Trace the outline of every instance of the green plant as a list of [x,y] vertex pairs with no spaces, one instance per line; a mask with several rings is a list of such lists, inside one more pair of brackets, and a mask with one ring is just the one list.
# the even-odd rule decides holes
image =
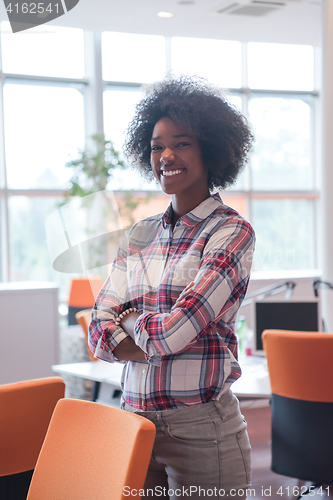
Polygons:
[[[123,161],[119,152],[115,149],[111,140],[106,139],[104,135],[93,135],[87,148],[79,150],[77,158],[66,163],[66,168],[72,169],[72,176],[69,182],[70,186],[65,192],[62,204],[67,203],[70,197],[79,197],[83,198],[89,195],[100,192],[105,199],[107,206],[110,205],[110,200],[106,194],[108,186],[112,188],[112,178],[116,169],[124,170],[128,168]],[[142,203],[146,203],[154,197],[154,193],[148,193],[144,199],[134,195],[133,191],[129,190],[124,190],[122,199],[118,201],[119,212],[124,222],[126,227],[134,225],[135,220],[133,215],[136,208]]]
[[[94,268],[99,268],[108,263],[107,255],[109,246],[115,238],[112,229],[112,221],[115,217],[115,211],[111,192],[106,190],[112,179],[115,169],[126,169],[119,152],[115,149],[111,140],[107,140],[104,135],[93,135],[85,148],[79,150],[76,158],[67,162],[65,167],[71,170],[69,185],[59,206],[62,219],[71,250],[71,258],[67,258],[64,272],[74,271],[81,267],[84,271]],[[81,241],[78,256],[77,253],[77,241]],[[101,269],[96,274],[103,274]]]
[[[107,140],[103,135],[93,135],[89,144],[85,149],[79,150],[77,158],[67,162],[66,167],[72,170],[72,175],[69,182],[69,186],[64,195],[61,206],[67,205],[70,198],[76,198],[71,215],[71,221],[74,222],[75,230],[83,232],[81,247],[81,253],[84,252],[83,260],[85,261],[84,267],[88,269],[97,268],[111,262],[115,256],[114,251],[120,243],[125,231],[135,223],[134,212],[140,203],[145,203],[155,195],[149,194],[144,198],[140,197],[133,191],[123,191],[116,196],[116,204],[112,191],[112,179],[115,171],[120,169],[124,170],[127,168],[120,156],[119,152],[115,149],[111,140]],[[71,238],[68,232],[66,237]]]
[[77,158],[68,162],[65,167],[72,169],[72,176],[70,180],[70,186],[65,194],[65,198],[72,196],[78,196],[83,197],[97,192],[106,190],[108,184],[112,178],[115,169],[127,169],[120,157],[120,153],[115,149],[111,140],[107,140],[103,135],[93,135],[91,139],[91,144],[85,149],[79,150],[79,154]]

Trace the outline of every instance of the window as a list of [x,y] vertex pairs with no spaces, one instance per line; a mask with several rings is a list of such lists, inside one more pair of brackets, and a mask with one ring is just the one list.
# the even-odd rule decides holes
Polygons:
[[6,73],[32,75],[50,77],[84,78],[84,35],[83,30],[70,28],[56,27],[49,25],[36,27],[20,33],[16,33],[13,37],[8,21],[1,24],[1,39],[3,71]]
[[12,277],[13,281],[50,281],[54,280],[54,275],[45,241],[45,218],[49,213],[53,211],[57,200],[53,197],[42,197],[12,196],[9,203],[10,223],[10,247],[12,258]]
[[[2,74],[1,92],[3,97],[4,123],[4,135],[0,137],[5,153],[5,162],[1,167],[1,188],[3,213],[9,216],[2,218],[1,234],[2,272],[2,279],[15,281],[22,280],[59,281],[62,295],[67,293],[70,275],[60,275],[53,270],[45,239],[45,218],[60,202],[70,174],[65,167],[66,162],[84,145],[85,128],[84,111],[85,76],[84,57],[84,32],[80,29],[59,28],[49,25],[12,35],[8,23],[1,23],[1,40]],[[6,258],[8,248],[10,258]]]
[[315,137],[314,120],[316,95],[313,91],[314,87],[314,47],[305,46],[259,43],[248,43],[248,80],[249,88],[246,96],[248,118],[256,136],[256,145],[251,157],[249,174],[247,180],[248,196],[251,221],[256,231],[257,241],[254,262],[254,269],[260,271],[303,269],[313,269],[317,267],[315,241],[315,222],[316,204],[318,199],[315,172]]
[[123,147],[124,135],[126,128],[134,113],[136,103],[138,102],[141,96],[138,88],[130,89],[132,88],[120,90],[116,88],[111,88],[110,90],[106,90],[103,95],[104,101],[104,130],[107,137],[112,139],[114,145],[117,150],[121,151]]
[[65,170],[64,166],[71,156],[75,156],[78,148],[84,146],[83,95],[77,90],[72,88],[35,85],[9,84],[4,84],[4,115],[7,177],[8,187],[19,189],[31,189],[36,188],[43,189],[60,188],[65,189],[70,173]]
[[195,74],[205,78],[215,84],[225,88],[240,88],[242,83],[241,64],[241,43],[233,41],[173,37],[171,40],[171,50],[172,72],[176,74]]
[[254,153],[251,158],[252,184],[254,190],[304,190],[313,189],[313,167],[311,159],[311,109],[309,103],[301,98],[278,96],[260,96],[256,95],[249,100],[249,119],[255,133],[257,142]]
[[314,49],[310,46],[304,46],[283,44],[261,43],[248,43],[248,77],[249,87],[253,89],[287,90],[304,91],[310,91],[314,89]]
[[165,74],[166,57],[165,38],[161,36],[129,34],[124,33],[102,32],[102,51],[103,79],[112,81],[145,83],[161,79]]
[[[116,149],[122,153],[125,136],[127,126],[132,118],[135,110],[135,104],[139,101],[141,94],[138,88],[126,88],[120,91],[117,87],[111,86],[103,93],[104,115],[104,132],[107,138],[112,140]],[[114,172],[112,183],[108,188],[114,190],[155,190],[156,186],[154,182],[150,183],[144,180],[142,176],[134,169],[120,170]]]
[[252,203],[252,223],[256,231],[255,269],[261,271],[305,269],[315,268],[315,243],[313,238],[308,236],[314,234],[314,204],[312,200],[287,197],[289,198],[271,199],[254,199]]
[[60,300],[64,300],[69,291],[71,279],[77,274],[58,273],[53,269],[49,251],[47,246],[45,232],[45,222],[48,216],[55,210],[59,203],[59,197],[49,196],[11,196],[9,200],[9,234],[11,263],[10,276],[12,281],[42,281],[57,282],[60,289]]
[[[135,104],[140,99],[140,84],[160,80],[170,69],[177,74],[191,73],[206,78],[226,90],[226,98],[247,116],[256,137],[256,144],[249,163],[235,185],[222,194],[225,203],[231,205],[251,222],[257,234],[257,241],[254,268],[261,271],[318,268],[315,243],[316,207],[319,195],[316,182],[315,121],[317,93],[314,89],[314,48],[308,46],[256,43],[241,44],[237,41],[215,40],[105,32],[100,35],[100,43],[79,29],[59,28],[47,25],[8,37],[9,23],[3,23],[1,36],[2,76],[0,83],[4,107],[4,134],[0,138],[5,153],[4,164],[1,163],[0,212],[9,216],[1,218],[0,251],[4,265],[0,272],[1,279],[59,281],[62,298],[67,296],[69,280],[74,276],[53,271],[45,236],[45,220],[59,205],[70,174],[64,164],[74,156],[90,134],[104,132],[118,150],[122,149],[125,130],[133,115]],[[109,189],[114,191],[120,202],[126,196],[122,191],[142,191],[141,197],[149,201],[135,210],[136,218],[164,210],[169,199],[158,192],[156,182],[148,183],[132,170],[116,173]],[[101,74],[92,74],[90,65],[85,71],[85,49],[102,60]],[[7,248],[10,248],[10,259],[6,260]],[[90,113],[92,102],[95,113]],[[150,199],[149,191],[155,191]]]

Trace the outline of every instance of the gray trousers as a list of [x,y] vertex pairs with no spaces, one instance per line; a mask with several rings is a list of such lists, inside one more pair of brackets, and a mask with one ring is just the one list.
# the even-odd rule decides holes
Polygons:
[[240,412],[237,399],[229,389],[219,400],[182,409],[159,411],[138,411],[123,401],[122,409],[134,412],[147,418],[155,424],[157,432],[142,499],[166,499],[188,498],[195,499],[211,498],[221,500],[225,498],[242,499],[246,498],[246,491],[250,484],[251,476],[251,449],[247,432],[247,424]]

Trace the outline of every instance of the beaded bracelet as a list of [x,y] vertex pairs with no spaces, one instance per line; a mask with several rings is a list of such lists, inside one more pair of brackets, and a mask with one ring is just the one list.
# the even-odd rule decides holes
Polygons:
[[129,308],[124,311],[117,317],[115,321],[115,325],[120,325],[121,320],[127,315],[131,313],[132,312],[141,312],[136,308]]

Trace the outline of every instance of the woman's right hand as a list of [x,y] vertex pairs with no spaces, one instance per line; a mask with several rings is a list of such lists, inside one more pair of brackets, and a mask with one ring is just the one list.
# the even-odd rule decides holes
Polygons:
[[193,291],[194,282],[193,281],[188,285],[187,285],[183,291],[181,293],[176,301],[176,303],[172,306],[171,311],[172,312],[178,307],[179,307],[185,303],[186,297],[189,293]]

